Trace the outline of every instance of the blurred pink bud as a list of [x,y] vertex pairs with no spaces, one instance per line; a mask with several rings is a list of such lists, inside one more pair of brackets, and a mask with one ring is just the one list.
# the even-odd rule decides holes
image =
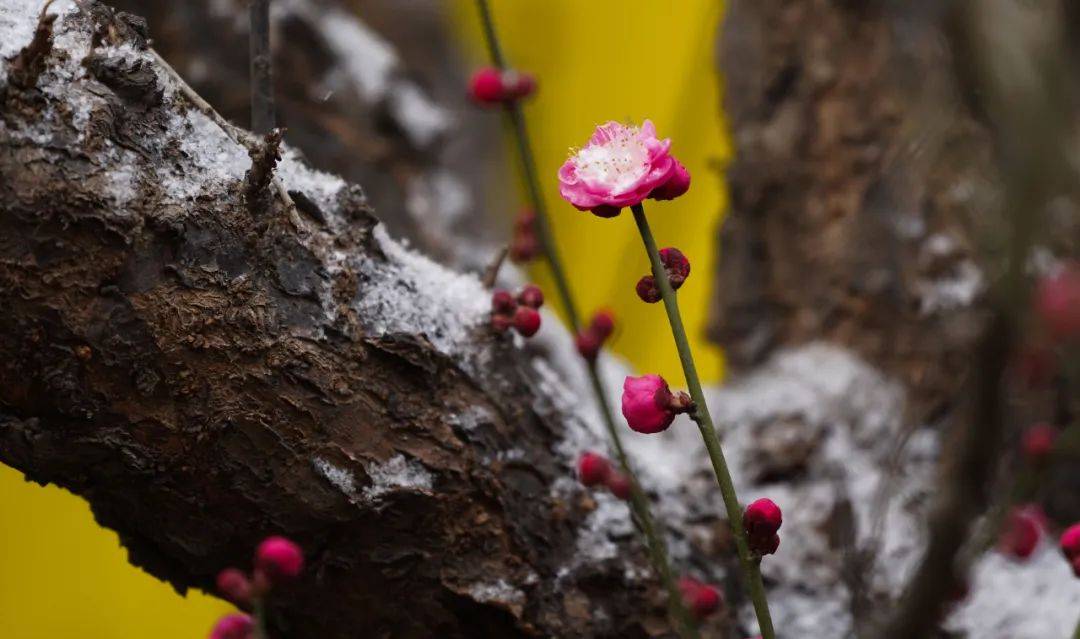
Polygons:
[[1039,282],[1035,296],[1035,308],[1043,323],[1052,337],[1059,341],[1073,340],[1080,336],[1080,264],[1068,263],[1056,275],[1045,277]]
[[227,600],[238,606],[246,607],[251,605],[252,585],[246,574],[237,568],[226,568],[217,574],[216,583],[217,591]]
[[672,200],[686,193],[689,189],[691,180],[690,175],[686,168],[679,162],[675,159],[675,169],[667,181],[652,191],[649,197],[658,200]]
[[660,432],[667,429],[674,419],[676,412],[671,406],[672,395],[666,381],[658,375],[645,375],[638,377],[629,376],[625,378],[622,399],[622,412],[632,430],[648,434]]
[[1057,429],[1046,423],[1040,423],[1029,427],[1022,435],[1022,448],[1025,459],[1031,464],[1036,465],[1045,462],[1052,452],[1057,438]]
[[238,613],[233,613],[222,617],[215,625],[211,631],[208,639],[249,639],[253,636],[254,628],[254,624],[252,619],[249,615]]
[[607,479],[606,484],[610,492],[616,497],[624,501],[629,499],[631,494],[631,483],[627,476],[619,472],[612,470]]
[[723,600],[719,591],[714,587],[691,577],[682,577],[679,581],[678,585],[685,604],[694,618],[698,620],[704,619],[716,612],[722,607]]
[[585,452],[580,457],[578,463],[578,476],[581,483],[586,486],[592,486],[606,483],[611,471],[611,465],[607,458],[601,455],[591,452]]
[[256,568],[266,576],[272,584],[280,580],[295,578],[299,575],[303,567],[304,561],[302,551],[298,545],[285,537],[277,536],[270,536],[260,543],[256,550],[255,562]]
[[499,70],[492,67],[486,67],[477,70],[470,79],[469,86],[469,97],[477,104],[483,106],[491,106],[499,104],[505,99],[505,91],[502,74]]

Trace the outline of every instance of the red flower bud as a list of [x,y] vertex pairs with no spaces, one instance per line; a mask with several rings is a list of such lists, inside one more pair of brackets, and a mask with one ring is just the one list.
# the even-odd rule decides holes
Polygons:
[[1080,337],[1080,263],[1068,263],[1055,275],[1043,278],[1038,285],[1034,300],[1036,310],[1051,336],[1059,341],[1068,341]]
[[593,315],[590,325],[590,329],[603,341],[610,337],[614,330],[615,324],[614,313],[609,310],[605,309],[597,312]]
[[492,312],[500,314],[510,314],[516,309],[517,303],[512,295],[507,291],[499,289],[492,292]]
[[1037,509],[1030,507],[1015,508],[1009,514],[1005,522],[999,541],[999,550],[1004,554],[1020,560],[1028,559],[1036,548],[1041,537],[1042,523],[1041,513]]
[[635,289],[638,296],[641,300],[647,303],[655,303],[661,300],[662,296],[654,278],[652,275],[644,275],[637,283]]
[[575,335],[575,345],[580,355],[588,361],[593,361],[597,356],[601,347],[602,341],[595,331],[587,329]]
[[606,458],[598,454],[591,452],[585,452],[580,457],[578,463],[578,476],[581,483],[586,486],[592,486],[606,483],[612,471],[610,463]]
[[539,243],[535,236],[530,234],[516,234],[510,245],[508,253],[511,260],[516,263],[522,263],[530,261],[536,257],[539,253]]
[[622,208],[609,205],[600,205],[588,210],[598,217],[605,218],[612,218],[618,216],[621,212]]
[[254,624],[252,619],[249,615],[237,613],[233,613],[223,617],[216,623],[209,636],[209,639],[250,639],[254,631]]
[[666,430],[672,423],[677,412],[672,405],[673,396],[666,381],[658,375],[645,375],[638,377],[627,376],[624,381],[622,400],[622,412],[630,428],[636,432],[651,434]]
[[776,534],[782,523],[782,514],[780,508],[772,501],[768,499],[758,499],[749,505],[744,512],[743,523],[746,533],[751,536],[766,537]]
[[1022,435],[1022,448],[1024,456],[1028,463],[1035,465],[1045,462],[1052,453],[1057,436],[1057,430],[1049,424],[1041,423],[1029,427]]
[[217,591],[228,601],[240,607],[246,607],[251,605],[252,584],[245,573],[235,568],[226,568],[217,574],[216,583]]
[[676,290],[680,288],[690,274],[690,263],[683,253],[673,246],[659,250],[659,255],[662,263],[667,274],[672,288]]
[[525,337],[530,337],[536,334],[540,327],[541,323],[541,317],[537,310],[528,306],[519,306],[515,312],[513,318],[513,326],[518,333]]
[[533,284],[528,284],[521,289],[517,296],[517,301],[521,304],[536,309],[540,308],[544,302],[544,296],[541,289],[537,286]]
[[298,545],[285,537],[277,536],[272,536],[267,538],[257,546],[255,561],[256,569],[265,575],[273,583],[286,579],[295,578],[301,572],[304,563],[302,551]]
[[491,325],[494,330],[500,333],[506,332],[513,324],[513,320],[510,316],[501,314],[493,314],[491,317]]
[[698,620],[704,619],[717,611],[721,608],[723,601],[719,591],[714,587],[691,577],[682,577],[679,581],[678,585],[685,604],[694,618]]
[[491,106],[499,104],[506,99],[506,91],[504,85],[502,72],[492,67],[486,67],[477,70],[470,79],[469,88],[469,97],[475,103],[482,106]]
[[530,73],[515,71],[508,71],[503,74],[503,81],[506,87],[507,99],[522,99],[531,96],[536,90],[537,86],[537,82],[534,76]]
[[631,484],[627,476],[617,471],[612,470],[607,479],[607,487],[614,496],[624,501],[629,499],[631,494]]
[[1080,523],[1075,523],[1064,531],[1060,538],[1060,547],[1065,557],[1071,561],[1080,558]]
[[776,552],[780,544],[780,538],[776,532],[771,535],[756,535],[752,534],[747,536],[748,545],[751,552],[762,556],[772,554]]
[[519,213],[515,221],[515,231],[524,231],[530,233],[534,232],[534,227],[536,215],[532,208],[523,208]]

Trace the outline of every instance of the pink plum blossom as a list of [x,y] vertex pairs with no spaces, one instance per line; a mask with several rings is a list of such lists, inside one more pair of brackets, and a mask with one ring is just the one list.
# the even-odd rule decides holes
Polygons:
[[[575,151],[559,170],[560,194],[577,209],[591,211],[602,217],[611,217],[618,214],[622,208],[639,204],[656,191],[666,199],[680,195],[689,186],[689,175],[670,153],[671,141],[667,138],[661,140],[657,136],[655,126],[646,119],[640,127],[610,121],[598,127],[585,146]],[[672,184],[670,189],[662,189],[673,178],[679,182]]]

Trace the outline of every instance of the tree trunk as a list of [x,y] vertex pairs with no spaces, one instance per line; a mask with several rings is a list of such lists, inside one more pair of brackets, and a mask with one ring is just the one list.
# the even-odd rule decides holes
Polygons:
[[36,481],[57,483],[87,498],[99,522],[118,531],[132,562],[177,586],[209,588],[217,571],[244,558],[265,534],[286,533],[304,546],[310,565],[300,580],[274,596],[268,607],[274,637],[386,637],[641,636],[664,633],[663,610],[639,545],[628,536],[610,541],[619,559],[600,563],[580,561],[580,538],[597,503],[572,480],[571,459],[590,440],[558,380],[541,380],[524,350],[486,328],[489,295],[475,278],[447,271],[389,240],[358,187],[307,168],[290,148],[279,149],[223,122],[178,83],[146,47],[144,22],[92,2],[45,22],[31,46],[41,2],[17,0],[0,11],[0,304],[0,458]]

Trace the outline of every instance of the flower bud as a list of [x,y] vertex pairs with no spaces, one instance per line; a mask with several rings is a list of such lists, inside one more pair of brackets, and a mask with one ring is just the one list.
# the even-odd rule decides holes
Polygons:
[[513,320],[511,316],[500,314],[493,314],[490,321],[492,328],[497,332],[502,333],[507,331],[513,324]]
[[593,316],[590,323],[590,330],[594,332],[603,341],[610,337],[614,331],[615,323],[614,315],[612,311],[605,309],[596,312]]
[[506,71],[503,75],[503,82],[505,86],[506,99],[516,100],[526,98],[535,93],[537,86],[536,78],[531,73],[516,71]]
[[544,296],[541,289],[537,286],[533,284],[528,284],[521,289],[517,296],[518,303],[534,309],[538,309],[544,304]]
[[1080,523],[1075,523],[1064,531],[1060,538],[1060,547],[1065,557],[1071,561],[1080,558]]
[[1035,308],[1044,325],[1052,337],[1059,341],[1073,340],[1080,336],[1080,264],[1068,263],[1057,274],[1043,278],[1038,285],[1035,296]]
[[1022,448],[1025,459],[1029,464],[1036,465],[1044,463],[1051,456],[1057,437],[1057,431],[1051,424],[1041,423],[1029,427],[1022,435]]
[[541,324],[541,317],[537,310],[528,306],[519,306],[515,312],[513,318],[513,326],[518,333],[525,337],[531,337],[537,333]]
[[650,304],[658,302],[663,298],[659,288],[656,283],[655,278],[651,275],[644,275],[636,284],[635,290],[639,298],[643,301]]
[[673,246],[659,250],[659,255],[667,275],[672,288],[676,290],[680,288],[690,274],[690,263],[683,253]]
[[1034,507],[1029,507],[1014,508],[1007,517],[999,541],[999,550],[1004,554],[1019,560],[1024,560],[1030,557],[1036,548],[1041,537],[1042,525],[1042,514]]
[[601,340],[594,330],[587,329],[578,333],[575,337],[575,345],[580,355],[588,361],[593,361],[597,356],[601,347]]
[[782,513],[780,509],[772,500],[762,498],[755,501],[746,508],[743,518],[744,531],[750,536],[767,537],[776,533],[782,524]]
[[228,601],[240,607],[246,607],[251,605],[252,585],[246,574],[238,569],[234,568],[226,568],[218,573],[216,580],[217,591]]
[[606,484],[610,492],[616,497],[625,501],[629,499],[632,491],[630,481],[627,476],[617,471],[612,470],[607,479]]
[[673,396],[666,381],[658,375],[645,375],[638,377],[629,376],[625,378],[622,399],[622,412],[632,430],[648,434],[660,432],[667,429],[674,419],[676,412],[671,406]]
[[486,67],[477,70],[470,79],[468,94],[471,100],[475,103],[482,106],[493,106],[499,104],[505,100],[506,92],[504,85],[502,72],[492,67]]
[[723,600],[718,590],[712,586],[690,577],[682,577],[679,581],[678,586],[685,604],[692,616],[699,621],[704,619],[716,612],[722,607]]
[[233,613],[223,617],[216,623],[209,636],[209,639],[250,639],[254,632],[254,623],[252,619],[249,615],[238,613]]
[[610,462],[604,457],[598,454],[591,452],[585,452],[580,457],[578,463],[578,476],[581,483],[586,486],[592,486],[606,483],[612,471]]
[[492,312],[498,314],[512,314],[516,309],[517,303],[512,295],[507,291],[499,289],[492,292]]
[[272,536],[267,538],[257,546],[255,561],[256,569],[266,576],[272,584],[284,580],[294,578],[300,574],[304,563],[302,551],[298,545],[285,537],[277,536]]

